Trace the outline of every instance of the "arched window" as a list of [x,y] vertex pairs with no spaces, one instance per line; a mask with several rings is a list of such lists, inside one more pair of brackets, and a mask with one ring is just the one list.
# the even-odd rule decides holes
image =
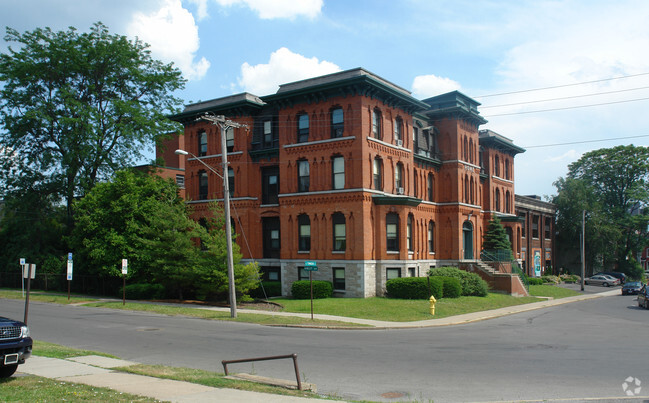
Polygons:
[[402,146],[404,142],[403,141],[403,122],[401,118],[397,117],[394,122],[394,136],[395,144],[398,146]]
[[229,127],[226,131],[226,144],[227,152],[232,152],[234,148],[234,129],[233,127]]
[[396,164],[395,171],[395,186],[397,194],[402,194],[404,193],[403,178],[403,164],[400,162]]
[[232,167],[228,167],[228,185],[229,195],[230,197],[234,197],[235,189],[235,175],[234,170]]
[[464,138],[463,145],[463,159],[464,161],[468,161],[468,143],[466,135]]
[[469,201],[469,195],[470,193],[468,176],[466,175],[465,174],[464,183],[464,202],[468,203]]
[[372,136],[377,139],[381,140],[382,138],[382,116],[381,111],[377,108],[375,108],[372,112]]
[[473,177],[471,177],[470,180],[470,202],[471,204],[475,204],[475,190],[474,192],[475,185]]
[[507,159],[504,160],[505,179],[511,179],[510,176],[510,169],[509,160]]
[[308,192],[310,183],[309,162],[306,160],[298,160],[298,192]]
[[434,245],[434,227],[435,225],[433,221],[431,220],[428,225],[428,247],[429,253],[433,253],[435,252]]
[[373,161],[373,180],[374,188],[377,190],[383,190],[383,165],[382,160],[378,157],[376,157]]
[[495,176],[500,176],[500,160],[498,155],[497,154],[494,158],[494,172]]
[[345,173],[344,158],[341,156],[334,156],[332,159],[332,189],[343,189],[345,186]]
[[331,137],[336,138],[343,137],[344,129],[344,119],[343,108],[337,107],[331,110]]
[[298,143],[308,142],[309,137],[309,115],[305,113],[298,115]]
[[412,251],[414,250],[413,233],[413,218],[412,214],[409,214],[407,220],[407,241],[408,251]]
[[500,190],[498,189],[496,189],[495,194],[495,209],[496,211],[500,211]]
[[300,251],[310,251],[311,239],[310,217],[306,214],[300,214],[298,217],[298,235],[299,233],[298,244],[299,242],[298,249]]
[[202,170],[201,169],[198,173],[199,182],[199,186],[198,188],[199,192],[198,196],[198,200],[206,200],[208,197],[208,175],[206,171]]
[[341,213],[337,212],[332,215],[333,241],[333,251],[344,251],[346,248],[346,223],[345,216]]
[[399,238],[398,233],[399,221],[399,217],[397,213],[388,213],[386,217],[386,251],[399,251]]
[[207,145],[207,135],[205,131],[202,131],[198,132],[198,156],[203,156],[207,155],[207,150],[208,152]]
[[511,192],[507,191],[505,197],[505,212],[507,213],[511,213],[511,206],[510,193]]
[[433,188],[434,182],[433,174],[429,172],[427,181],[428,201],[433,201],[434,192]]

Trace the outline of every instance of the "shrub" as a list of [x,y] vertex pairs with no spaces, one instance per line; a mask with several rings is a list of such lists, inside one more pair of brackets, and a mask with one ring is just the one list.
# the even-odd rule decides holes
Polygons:
[[528,281],[529,285],[542,285],[544,282],[544,280],[540,278],[528,277]]
[[443,294],[443,280],[439,278],[413,277],[408,277],[404,278],[397,278],[386,281],[386,289],[388,297],[392,298],[407,299],[428,299],[431,294],[437,299],[442,298]]
[[488,292],[488,284],[477,274],[464,271],[455,267],[443,267],[439,268],[434,268],[429,271],[429,276],[439,276],[456,278],[460,281],[462,289],[462,295],[467,296],[486,296]]
[[452,277],[441,277],[443,284],[443,298],[459,298],[462,294],[462,287],[459,279]]
[[281,282],[279,281],[261,281],[259,287],[254,289],[250,291],[250,296],[254,298],[262,298],[280,296],[282,295]]
[[[129,299],[147,300],[156,299],[163,299],[166,295],[166,291],[164,286],[160,284],[137,283],[133,284],[126,285],[126,297]],[[119,294],[121,296],[123,292],[123,287],[120,287]]]
[[541,277],[541,278],[544,283],[551,283],[558,284],[560,281],[559,277],[552,275],[545,275]]
[[[292,283],[291,288],[291,292],[294,299],[310,299],[311,295],[310,280],[300,280]],[[327,298],[332,297],[333,293],[333,286],[331,282],[318,280],[313,280],[313,298]]]

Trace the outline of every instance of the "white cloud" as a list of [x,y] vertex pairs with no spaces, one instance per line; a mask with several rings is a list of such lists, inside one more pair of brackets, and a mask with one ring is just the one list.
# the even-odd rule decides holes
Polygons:
[[257,13],[261,19],[277,19],[279,18],[294,19],[299,16],[303,16],[312,19],[316,17],[320,14],[323,4],[323,0],[213,0],[218,4],[224,7],[229,7],[235,5],[245,5]]
[[439,77],[431,74],[429,75],[416,76],[413,81],[412,88],[412,92],[414,97],[422,99],[427,98],[460,89],[461,87],[459,83],[448,78]]
[[288,48],[282,47],[270,55],[269,63],[265,64],[251,65],[246,62],[241,66],[241,76],[238,80],[239,85],[244,91],[253,93],[259,95],[268,95],[277,91],[279,84],[282,84],[341,71],[340,67],[333,63],[325,61],[319,61],[317,57],[308,58],[299,54],[291,52]]
[[208,17],[207,6],[207,4],[208,0],[188,0],[189,2],[190,3],[195,5],[196,7],[196,15],[199,22],[207,17]]
[[164,0],[159,9],[147,14],[140,12],[134,13],[132,19],[127,28],[129,35],[134,36],[151,45],[151,51],[158,58],[167,62],[173,62],[182,72],[185,78],[189,80],[197,80],[203,78],[210,66],[210,62],[203,57],[195,62],[195,54],[199,47],[198,29],[191,13],[183,8],[180,0]]

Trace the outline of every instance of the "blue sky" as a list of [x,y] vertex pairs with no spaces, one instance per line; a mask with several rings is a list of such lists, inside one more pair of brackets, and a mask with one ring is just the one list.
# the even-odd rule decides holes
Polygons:
[[[649,128],[645,117],[649,101],[649,2],[642,0],[491,1],[443,0],[119,0],[0,0],[0,26],[24,31],[47,26],[57,31],[73,26],[84,32],[96,21],[102,21],[112,32],[139,38],[151,45],[152,56],[180,67],[188,81],[185,89],[178,94],[186,103],[216,98],[245,91],[264,96],[275,92],[279,84],[361,66],[406,89],[420,99],[457,89],[481,103],[480,113],[490,122],[480,128],[492,129],[528,150],[515,158],[515,189],[517,194],[555,195],[553,182],[567,173],[567,166],[587,151],[624,144],[649,146]],[[7,43],[0,40],[0,51],[6,51]]]

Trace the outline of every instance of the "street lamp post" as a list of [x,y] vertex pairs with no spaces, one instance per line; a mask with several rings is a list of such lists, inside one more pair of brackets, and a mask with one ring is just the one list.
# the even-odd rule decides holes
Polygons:
[[245,125],[241,125],[226,119],[222,116],[205,115],[200,118],[219,126],[221,134],[221,150],[223,169],[223,175],[221,175],[210,166],[190,152],[179,149],[175,151],[176,154],[183,155],[190,155],[204,165],[212,172],[223,179],[224,195],[224,207],[227,247],[227,261],[228,281],[231,318],[237,318],[236,297],[232,245],[232,234],[230,214],[230,199],[228,177],[227,173],[228,169],[226,135],[228,128],[233,127],[248,127]]

